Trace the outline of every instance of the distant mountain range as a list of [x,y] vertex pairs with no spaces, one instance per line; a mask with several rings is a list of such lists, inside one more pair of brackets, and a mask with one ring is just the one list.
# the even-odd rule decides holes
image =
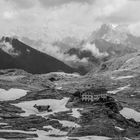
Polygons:
[[[76,43],[75,48],[73,44],[72,43],[71,48],[69,44],[68,48],[70,48],[64,53],[68,53],[70,55],[75,55],[80,59],[86,58],[90,64],[91,64],[89,70],[90,69],[97,68],[103,63],[113,58],[116,58],[124,56],[124,55],[133,53],[137,52],[140,48],[140,37],[133,36],[129,31],[127,27],[128,26],[114,26],[107,24],[103,24],[100,28],[93,32],[86,40],[82,40],[78,45]],[[97,56],[99,53],[102,54],[109,54],[107,55],[102,55],[102,57]],[[63,45],[64,48],[64,43],[62,43]],[[67,45],[65,45],[66,47],[67,49]],[[87,68],[87,64],[85,67]],[[94,66],[91,67],[91,65],[92,65]],[[65,44],[67,44],[66,41]],[[88,44],[88,49],[87,47]],[[85,65],[84,63],[83,66]],[[94,54],[93,52],[94,50]]]
[[[117,26],[115,27],[109,24],[103,24],[100,28],[93,32],[87,39],[87,40],[82,41],[81,48],[79,49],[82,54],[83,50],[83,49],[87,43],[91,44],[92,45],[94,44],[99,50],[102,53],[108,53],[108,57],[117,57],[122,56],[126,54],[136,52],[139,48],[140,50],[140,37],[133,36],[128,30],[127,27],[123,26]],[[73,49],[72,47],[68,52],[68,53],[72,51]],[[78,52],[74,53],[77,54],[77,53]],[[89,60],[91,60],[90,58]]]
[[103,24],[98,30],[94,31],[88,39],[88,41],[93,42],[95,41],[93,40],[97,40],[101,39],[114,44],[118,44],[127,45],[129,47],[138,48],[140,49],[139,45],[140,41],[140,37],[135,36],[131,34],[127,26],[123,25],[120,25],[114,26],[110,24]]
[[[59,53],[66,57],[70,57],[78,59],[75,61],[72,59],[57,60],[57,56],[50,54],[49,56],[49,52],[50,51],[46,52],[47,46],[40,46],[46,43],[41,40],[37,41],[28,39],[28,37],[23,38],[19,40],[19,39],[7,37],[3,37],[0,41],[0,69],[15,68],[22,69],[28,72],[33,73],[45,73],[61,71],[68,73],[77,72],[81,74],[85,74],[91,70],[95,70],[99,69],[101,65],[115,58],[116,59],[123,56],[135,53],[140,50],[140,37],[135,36],[130,33],[127,26],[118,25],[120,26],[115,26],[108,24],[103,24],[100,28],[95,31],[93,31],[91,35],[86,39],[82,40],[77,39],[73,37],[67,37],[60,41],[56,41],[51,44],[51,47],[56,46],[60,49]],[[29,46],[35,46],[33,48]],[[43,47],[45,47],[45,52],[43,48]]]
[[68,73],[76,72],[76,69],[74,69],[62,62],[51,56],[41,52],[23,43],[17,39],[13,38],[6,37],[2,37],[0,41],[0,69],[11,69],[15,68],[22,69],[30,73],[37,74],[53,72],[62,71]]

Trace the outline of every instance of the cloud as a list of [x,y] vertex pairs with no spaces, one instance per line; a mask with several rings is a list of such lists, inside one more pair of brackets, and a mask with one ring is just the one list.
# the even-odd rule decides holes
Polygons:
[[73,62],[86,63],[88,62],[87,58],[80,59],[75,55],[71,55],[67,54],[62,51],[61,51],[60,47],[57,47],[59,46],[43,43],[42,43],[41,47],[37,49],[48,54],[58,59],[67,63],[69,62]]
[[140,31],[138,30],[140,27],[140,1],[138,0],[126,0],[128,1],[124,1],[124,4],[122,8],[121,8],[117,11],[111,13],[110,15],[106,16],[97,17],[97,20],[101,22],[113,23],[118,24],[128,25],[128,29],[129,29],[131,33],[137,36],[140,36]]
[[[5,23],[5,27],[0,27],[1,28],[7,28],[6,31],[14,33],[20,35],[25,36],[29,36],[35,39],[39,37],[43,37],[43,39],[46,39],[46,36],[54,40],[55,39],[59,39],[63,38],[67,36],[72,36],[80,38],[84,38],[86,37],[101,24],[100,22],[96,20],[98,17],[102,17],[111,15],[111,13],[119,10],[123,5],[125,0],[94,0],[94,2],[91,0],[39,0],[8,0],[7,2],[3,0],[0,0],[0,1],[4,1],[3,2],[1,7],[3,7],[2,13],[9,11],[13,14],[15,12],[19,14],[14,19],[10,18],[11,22],[7,23],[6,21],[1,21]],[[50,5],[50,7],[48,8],[43,8],[40,4],[45,5]],[[12,17],[10,14],[10,16],[6,14],[6,17]],[[51,7],[54,3],[55,7]],[[19,8],[15,9],[15,6]],[[6,7],[8,8],[3,8]]]
[[16,15],[16,13],[12,11],[13,12],[9,11],[5,11],[3,14],[4,19],[8,19],[6,20],[11,19],[13,19]]
[[[82,60],[79,60],[75,55],[71,56],[67,55],[60,51],[60,49],[56,46],[52,46],[51,42],[58,40],[62,40],[64,38],[69,36],[77,38],[82,40],[86,38],[104,22],[118,24],[130,24],[129,28],[133,34],[140,35],[140,31],[138,30],[140,27],[140,1],[138,0],[0,0],[0,30],[2,35],[14,35],[22,37],[27,37],[33,40],[41,40],[46,43],[37,47],[41,50],[47,52],[61,60],[66,60],[81,61],[86,62],[86,58]],[[100,57],[106,55],[102,53],[97,49],[95,45],[86,44],[83,49],[86,50],[90,50],[94,56]]]
[[140,22],[140,14],[139,16],[140,8],[139,10],[140,5],[138,1],[134,0],[0,0],[0,25],[1,34],[10,34],[18,36],[25,36],[30,37],[30,39],[38,40],[40,39],[49,41],[60,40],[68,36],[75,37],[81,39],[87,38],[92,32],[104,22],[111,23],[117,23],[115,24],[121,23],[121,24],[125,23],[132,24]]
[[107,52],[103,53],[99,51],[99,49],[94,45],[96,44],[92,44],[88,43],[84,45],[82,49],[82,50],[86,50],[91,52],[93,56],[94,56],[98,58],[104,57],[108,56],[108,53]]
[[96,1],[94,0],[39,0],[39,1],[42,5],[43,6],[48,8],[49,7],[56,6],[60,6],[64,4],[73,3],[71,2],[78,3],[90,3]]
[[139,21],[140,21],[140,16],[139,14],[140,10],[139,6],[140,8],[140,1],[134,0],[126,0],[128,1],[124,1],[124,4],[122,8],[120,8],[120,10],[114,12],[107,16],[102,17],[98,17],[97,19],[103,22],[108,22],[120,24],[124,24],[129,23],[127,24],[135,23]]
[[136,36],[140,36],[140,31],[137,29],[140,29],[140,22],[138,22],[136,23],[130,24],[128,27],[131,33],[135,35]]
[[9,3],[14,5],[13,6],[17,8],[21,8],[26,9],[31,8],[36,4],[36,0],[5,0]]

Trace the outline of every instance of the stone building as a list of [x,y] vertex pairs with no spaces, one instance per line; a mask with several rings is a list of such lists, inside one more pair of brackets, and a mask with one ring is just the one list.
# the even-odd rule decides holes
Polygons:
[[97,101],[100,99],[106,99],[108,95],[107,92],[107,90],[102,88],[103,89],[90,89],[86,90],[81,93],[81,100],[84,101],[90,102]]

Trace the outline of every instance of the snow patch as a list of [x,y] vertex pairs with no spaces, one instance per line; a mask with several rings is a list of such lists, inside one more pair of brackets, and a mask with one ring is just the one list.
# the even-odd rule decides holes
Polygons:
[[117,77],[111,77],[111,79],[116,80],[127,79],[135,77],[131,75],[127,76],[123,76]]
[[79,111],[77,111],[82,109],[80,108],[73,108],[72,110],[72,114],[71,112],[70,115],[76,118],[79,118],[81,115]]
[[[12,104],[14,105],[21,108],[24,111],[26,112],[24,113],[19,114],[22,116],[27,116],[35,114],[36,115],[44,117],[48,115],[53,114],[59,112],[69,111],[70,109],[66,107],[67,101],[68,103],[69,98],[63,98],[62,100],[52,99],[44,99],[31,101],[27,101],[21,102],[17,104]],[[42,112],[38,112],[38,110],[32,106],[36,105],[34,104],[39,105],[50,105],[50,107],[52,110],[52,112],[48,112],[46,111]],[[79,111],[78,110],[82,109],[80,108],[73,108],[72,111],[72,113],[68,113],[72,116],[76,118],[79,118],[81,115]]]
[[0,123],[0,125],[9,125],[6,123]]
[[65,127],[79,127],[81,126],[73,122],[69,121],[61,121],[59,120],[60,123]]
[[[47,136],[54,133],[50,131],[51,132],[39,131],[38,129],[37,133],[39,137],[34,139],[37,140],[69,140],[70,138],[70,137],[66,136],[62,136],[62,134],[65,134],[66,135],[65,132],[64,132],[60,131],[62,132],[58,131],[61,132],[57,134],[60,134],[58,135],[63,137],[56,137]],[[71,139],[86,140],[108,140],[111,138],[99,136],[88,136],[86,137],[71,137],[72,138]],[[50,127],[46,127],[48,128],[52,128],[51,125]]]
[[[17,104],[12,104],[18,107],[22,108],[23,111],[25,111],[25,113],[21,113],[21,116],[28,116],[34,114],[38,115],[39,116],[45,117],[47,115],[55,113],[64,111],[68,111],[69,109],[65,107],[66,103],[68,102],[69,98],[63,98],[62,100],[50,99],[45,99],[39,100],[29,101],[21,102]],[[50,105],[50,107],[52,110],[52,112],[46,112],[48,111],[42,112],[38,112],[38,110],[32,106],[36,105],[34,104],[41,105]]]
[[[48,128],[53,129],[47,132],[42,130],[30,131],[26,132],[28,131],[14,130],[0,130],[0,132],[15,132],[29,134],[37,134],[38,136],[38,138],[32,138],[35,140],[69,140],[69,138],[70,137],[66,136],[67,132],[60,131],[56,129],[54,129],[54,128],[50,126],[46,126],[45,128]],[[84,137],[71,137],[72,139],[85,140],[107,140],[111,139],[111,138],[100,136],[88,136]],[[48,135],[54,135],[52,134],[56,135],[58,134],[59,136],[63,136],[61,137],[53,137]]]
[[128,85],[123,87],[117,88],[117,89],[112,91],[108,91],[108,93],[112,94],[116,94],[116,93],[129,88],[130,85]]
[[130,119],[132,118],[133,119],[137,122],[140,122],[140,112],[138,112],[132,109],[128,108],[123,108],[120,112],[120,114],[124,116],[125,118]]
[[123,131],[125,129],[115,126],[115,128],[121,131]]
[[124,63],[129,63],[135,59],[135,57],[133,57],[129,59]]
[[52,72],[46,75],[54,75],[67,77],[71,78],[72,77],[79,77],[81,76],[77,73],[72,73],[58,72]]
[[60,131],[59,129],[56,129],[51,126],[45,126],[42,128],[52,129],[50,130],[45,134],[50,135],[56,135],[63,136],[67,134],[67,132]]
[[35,134],[35,132],[29,131],[16,130],[10,130],[4,129],[6,130],[2,129],[4,130],[0,130],[0,132],[13,132],[14,134],[14,132],[27,134]]
[[2,89],[0,89],[0,101],[4,101],[15,100],[20,98],[26,95],[27,94],[27,90],[12,88],[8,90]]
[[60,90],[62,90],[62,87],[60,86],[56,86],[55,89]]
[[134,97],[136,95],[131,95],[131,97]]
[[20,52],[14,49],[12,45],[8,42],[0,42],[0,48],[5,52],[13,56],[19,56],[20,54]]

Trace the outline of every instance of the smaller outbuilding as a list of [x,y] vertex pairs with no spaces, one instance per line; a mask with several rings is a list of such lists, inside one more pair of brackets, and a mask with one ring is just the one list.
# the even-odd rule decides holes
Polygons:
[[36,105],[36,103],[33,107],[37,109],[39,112],[47,111],[48,112],[52,112],[52,109],[50,109],[50,105],[45,106],[41,105]]

